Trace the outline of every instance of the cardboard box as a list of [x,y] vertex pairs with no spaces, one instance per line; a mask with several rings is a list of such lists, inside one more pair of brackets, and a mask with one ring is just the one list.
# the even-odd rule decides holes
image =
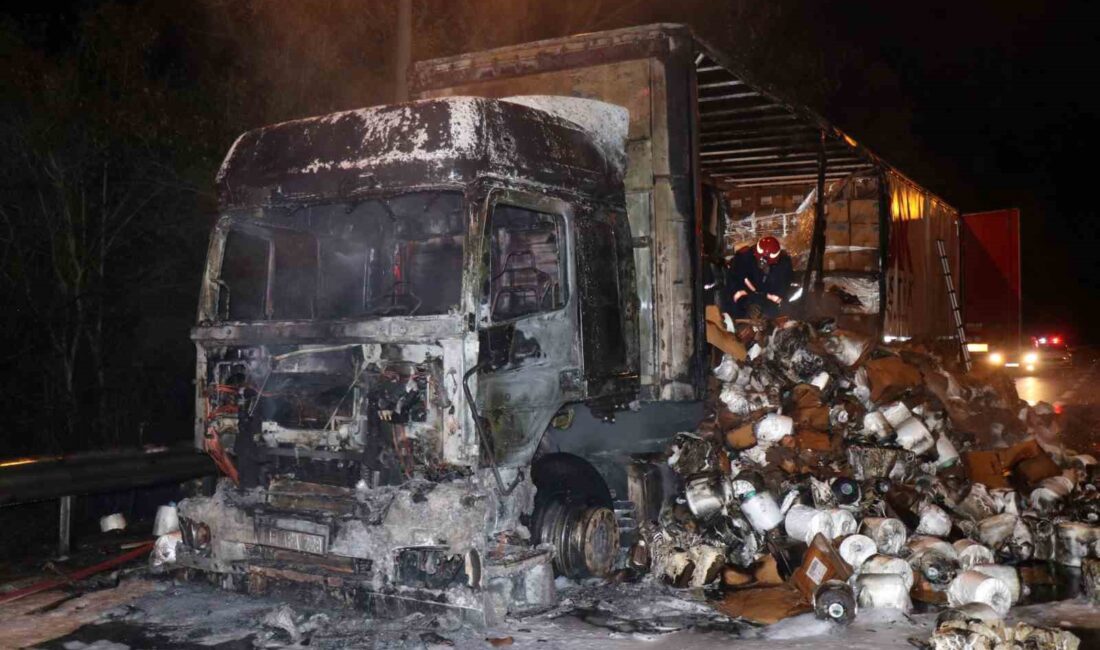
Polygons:
[[869,247],[877,249],[880,243],[879,236],[879,228],[877,223],[871,224],[862,224],[852,223],[850,226],[850,242],[852,246],[860,246]]
[[850,245],[850,230],[847,222],[839,222],[829,221],[825,230],[826,246],[844,246],[846,247]]
[[[790,437],[793,441],[794,447],[801,450],[828,451],[832,449],[832,442],[829,434],[820,430],[804,429],[796,432],[794,436]],[[826,422],[829,415],[826,410]]]
[[879,224],[879,204],[877,200],[873,199],[853,199],[849,205],[849,219],[854,224]]
[[807,600],[812,602],[813,595],[819,586],[826,581],[835,579],[845,581],[853,574],[851,569],[824,535],[818,533],[811,542],[801,565],[794,572],[790,581]]
[[756,437],[753,431],[753,423],[749,422],[737,428],[731,429],[726,432],[725,437],[726,444],[731,448],[738,451],[748,449],[756,445],[757,441]]
[[868,361],[863,365],[866,369],[871,390],[871,399],[877,403],[884,400],[888,400],[908,389],[922,384],[922,375],[918,369],[895,356],[889,356]]
[[710,344],[739,361],[745,360],[747,356],[746,347],[731,333],[726,331],[723,318],[717,306],[713,305],[708,305],[705,310],[706,330],[706,340]]
[[864,272],[874,272],[879,270],[879,252],[876,250],[859,250],[850,252],[850,263],[848,270]]
[[721,600],[713,601],[712,606],[718,611],[731,617],[740,618],[760,624],[771,624],[796,615],[812,611],[812,607],[801,595],[798,590],[789,585],[753,587],[728,591]]
[[971,481],[981,483],[990,488],[1009,488],[1010,486],[1006,478],[1006,472],[998,452],[994,451],[970,451],[962,454],[963,463],[967,476]]

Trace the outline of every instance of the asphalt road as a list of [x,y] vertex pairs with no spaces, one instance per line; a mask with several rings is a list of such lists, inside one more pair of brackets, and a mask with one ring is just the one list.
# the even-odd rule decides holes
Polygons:
[[1021,398],[1032,404],[1043,401],[1055,404],[1081,406],[1095,404],[1100,405],[1100,373],[1096,373],[1100,358],[1100,348],[1089,347],[1074,350],[1075,364],[1068,368],[1054,368],[1033,374],[1023,374],[1016,378],[1017,390]]
[[1100,453],[1100,377],[1100,348],[1079,348],[1074,351],[1075,362],[1072,367],[1046,370],[1040,373],[1021,375],[1016,378],[1016,386],[1019,397],[1033,405],[1041,401],[1052,404],[1061,417],[1063,429],[1063,438],[1068,446],[1080,452]]

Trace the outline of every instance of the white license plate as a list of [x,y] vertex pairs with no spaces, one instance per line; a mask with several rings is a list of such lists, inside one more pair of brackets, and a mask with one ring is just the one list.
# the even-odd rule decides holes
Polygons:
[[301,552],[320,555],[325,553],[326,540],[324,536],[303,532],[286,530],[277,528],[264,527],[258,529],[258,540],[260,544]]

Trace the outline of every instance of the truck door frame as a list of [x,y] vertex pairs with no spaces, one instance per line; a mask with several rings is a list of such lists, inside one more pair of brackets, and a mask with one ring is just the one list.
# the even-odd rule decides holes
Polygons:
[[[530,462],[550,421],[565,403],[584,399],[584,389],[579,320],[574,227],[577,211],[573,203],[564,198],[530,189],[507,188],[494,185],[486,188],[480,199],[480,227],[475,254],[480,256],[477,276],[474,320],[479,341],[478,363],[486,366],[478,373],[476,400],[479,414],[487,423],[496,463],[501,466],[522,466]],[[489,282],[493,210],[501,204],[553,216],[559,219],[564,240],[559,243],[559,282],[565,291],[564,304],[554,309],[526,314],[494,322],[489,311]]]

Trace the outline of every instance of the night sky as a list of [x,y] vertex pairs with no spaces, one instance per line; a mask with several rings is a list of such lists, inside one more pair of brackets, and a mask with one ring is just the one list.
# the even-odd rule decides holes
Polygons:
[[[1016,206],[1022,210],[1025,330],[1056,329],[1073,331],[1078,341],[1096,339],[1094,296],[1100,285],[1100,222],[1093,161],[1098,146],[1096,84],[1100,77],[1100,21],[1094,2],[991,2],[936,2],[908,5],[915,14],[900,16],[854,10],[844,24],[856,41],[879,43],[883,62],[897,74],[911,114],[913,143],[928,153],[926,160],[913,162],[913,174],[966,212]],[[893,157],[888,133],[874,133],[886,155]],[[847,109],[843,93],[834,102],[838,113]]]
[[[10,451],[106,446],[189,436],[194,352],[189,339],[208,228],[216,211],[212,196],[214,171],[236,134],[265,123],[385,102],[392,96],[394,3],[380,0],[12,0],[0,8],[0,57],[4,58],[0,130],[8,156],[0,161],[3,294],[0,408],[10,416],[0,440]],[[1093,153],[1099,149],[1095,84],[1100,77],[1100,16],[1092,3],[991,0],[909,3],[761,0],[414,0],[413,60],[561,35],[661,21],[685,22],[786,97],[807,103],[929,189],[966,212],[1019,206],[1023,214],[1024,333],[1058,330],[1077,343],[1100,341],[1093,323],[1093,294],[1100,286],[1100,260]],[[95,206],[101,185],[110,215],[138,211],[102,268],[87,267],[79,288],[49,266],[47,238],[35,227],[43,187],[48,201]],[[104,233],[93,223],[83,232],[93,244]]]

